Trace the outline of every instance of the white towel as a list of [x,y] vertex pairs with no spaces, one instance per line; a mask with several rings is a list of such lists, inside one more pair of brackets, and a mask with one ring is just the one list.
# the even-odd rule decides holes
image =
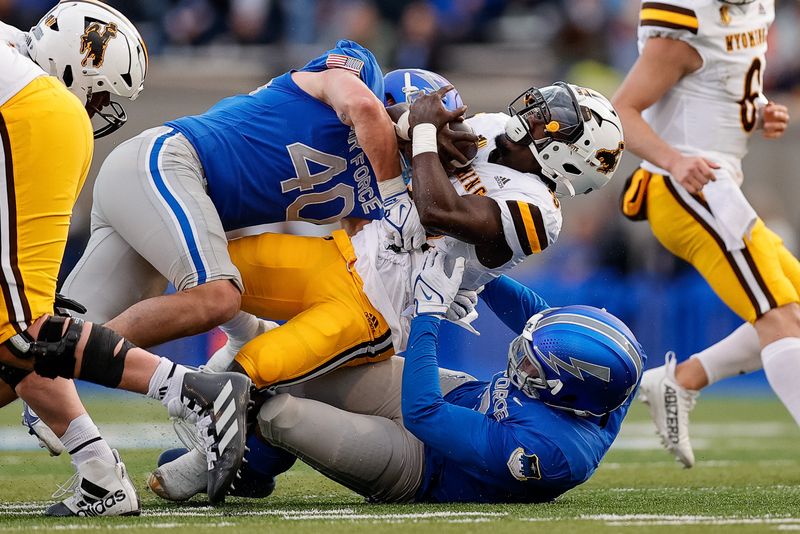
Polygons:
[[736,251],[745,248],[744,238],[749,237],[758,216],[743,194],[736,179],[738,170],[723,162],[720,169],[715,170],[716,181],[707,183],[702,191],[706,201],[717,223],[718,229],[728,251]]

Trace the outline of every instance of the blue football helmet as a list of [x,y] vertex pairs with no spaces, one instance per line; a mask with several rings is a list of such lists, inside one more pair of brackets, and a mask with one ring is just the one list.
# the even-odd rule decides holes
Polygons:
[[[411,104],[420,94],[428,94],[448,85],[451,85],[449,81],[440,75],[433,72],[421,69],[399,69],[387,73],[384,77],[384,105],[389,106],[401,103]],[[445,107],[450,111],[454,111],[463,105],[462,99],[457,91],[454,89],[445,95],[442,100]]]
[[624,323],[604,310],[588,306],[574,305],[558,308],[550,308],[530,318],[521,335],[513,340],[509,349],[508,377],[513,384],[529,397],[539,399],[549,406],[571,411],[581,416],[601,416],[616,409],[626,401],[639,383],[646,357],[638,341]]

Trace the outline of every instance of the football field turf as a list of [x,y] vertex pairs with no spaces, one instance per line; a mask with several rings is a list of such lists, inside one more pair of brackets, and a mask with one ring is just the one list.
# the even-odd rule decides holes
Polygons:
[[[144,514],[137,518],[83,519],[49,519],[40,517],[54,488],[72,473],[67,457],[52,459],[39,450],[8,450],[31,445],[18,423],[18,403],[0,412],[0,532],[115,530],[134,533],[164,529],[191,533],[247,531],[313,533],[408,531],[437,533],[482,531],[501,532],[666,532],[679,530],[693,532],[774,532],[800,530],[800,432],[779,403],[770,397],[736,399],[704,396],[693,413],[694,433],[698,465],[690,470],[682,470],[658,446],[643,408],[637,401],[616,444],[591,481],[546,505],[373,505],[302,465],[279,477],[277,490],[269,499],[258,501],[232,499],[223,507],[211,509],[197,498],[184,507],[166,503],[144,489],[145,476],[154,464],[159,449],[121,448],[123,458],[141,494]],[[88,403],[96,420],[112,442],[138,447],[143,443],[168,443],[172,438],[170,426],[164,423],[160,406],[128,396],[96,399]],[[129,441],[132,434],[140,441]]]

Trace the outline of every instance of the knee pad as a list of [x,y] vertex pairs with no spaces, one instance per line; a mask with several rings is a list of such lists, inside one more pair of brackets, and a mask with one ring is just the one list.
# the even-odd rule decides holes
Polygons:
[[[136,347],[135,345],[112,330],[101,325],[93,324],[83,355],[80,372],[80,379],[111,388],[119,387],[123,374],[126,356],[129,350]],[[115,355],[115,348],[123,341],[119,350]]]
[[[30,345],[24,356],[34,358],[34,370],[41,376],[53,379],[57,377],[73,378],[76,360],[75,351],[83,329],[84,322],[78,319],[56,316],[50,316],[44,321],[37,337]],[[64,322],[70,321],[65,333],[64,324]]]

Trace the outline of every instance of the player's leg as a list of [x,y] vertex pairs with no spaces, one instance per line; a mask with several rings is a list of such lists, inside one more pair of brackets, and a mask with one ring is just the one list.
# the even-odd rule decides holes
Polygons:
[[[643,394],[651,403],[651,413],[656,402],[662,408],[659,412],[664,421],[662,436],[685,465],[692,465],[693,458],[688,440],[688,412],[694,404],[696,392],[682,387],[684,383],[695,386],[704,385],[711,379],[729,376],[734,372],[758,369],[757,350],[762,353],[775,339],[782,339],[780,345],[773,345],[771,349],[779,348],[782,354],[800,354],[800,344],[795,345],[798,295],[781,262],[781,241],[758,220],[749,238],[744,239],[742,249],[728,251],[720,235],[715,218],[702,199],[690,195],[670,181],[654,176],[648,192],[648,214],[654,234],[673,253],[691,263],[701,273],[721,299],[742,318],[753,323],[753,328],[741,327],[718,347],[713,347],[684,364],[680,374],[683,383],[677,380],[674,362],[669,362],[662,371],[654,370],[644,380]],[[650,384],[660,384],[661,391],[658,395],[651,392]],[[734,345],[734,351],[727,356],[721,351]],[[667,419],[677,414],[671,425]]]
[[[285,388],[278,388],[279,393],[289,393],[294,397],[312,399],[346,412],[383,417],[398,424],[402,424],[401,395],[402,374],[404,359],[396,356],[380,362],[352,367],[342,367],[318,378]],[[294,456],[287,455],[286,451],[268,444],[263,436],[258,431],[247,438],[249,450],[245,457],[248,461],[242,472],[242,479],[236,483],[236,495],[260,498],[269,495],[274,487],[274,477],[292,466]],[[196,450],[158,466],[148,479],[148,484],[155,493],[168,500],[183,501],[205,490],[206,478],[203,458]],[[440,384],[444,395],[461,385],[475,379],[467,374],[450,370],[440,369]]]
[[408,502],[413,499],[422,480],[424,465],[424,445],[399,423],[383,417],[351,413],[314,400],[297,398],[287,394],[280,394],[267,401],[260,410],[258,420],[260,431],[270,444],[290,452],[327,476],[369,499],[381,502]]
[[[87,485],[93,483],[96,490],[85,499],[86,506],[102,505],[102,514],[113,515],[139,512],[138,496],[124,473],[114,471],[121,464],[88,418],[72,384],[64,380],[47,380],[11,364],[16,363],[10,347],[20,352],[38,331],[41,316],[53,312],[56,280],[65,246],[72,208],[88,171],[93,145],[91,125],[81,104],[52,78],[39,78],[0,108],[0,133],[3,164],[0,169],[3,193],[0,197],[4,246],[2,252],[2,311],[0,325],[0,359],[4,364],[3,380],[21,397],[36,404],[44,414],[45,419],[69,446],[80,450],[71,450],[72,459]],[[68,500],[48,509],[48,514],[61,514],[68,503],[76,506],[67,510],[71,515],[78,511],[77,500]],[[118,491],[124,501],[106,507],[101,500]],[[72,420],[78,420],[80,424],[70,425]]]
[[61,288],[61,293],[79,302],[87,308],[86,314],[74,314],[86,320],[102,324],[115,317],[137,302],[163,294],[167,286],[167,279],[143,258],[109,225],[102,219],[102,215],[93,209],[92,220],[92,233],[82,256],[70,273]]
[[[158,296],[138,302],[107,322],[107,326],[142,346],[149,346],[169,340],[206,331],[232,318],[240,308],[240,282],[238,272],[229,259],[225,234],[213,203],[206,193],[202,168],[194,150],[181,134],[166,127],[149,130],[115,150],[106,161],[95,185],[95,210],[102,214],[102,219],[135,251],[176,287],[176,294]],[[66,295],[80,301],[81,295],[73,293]]]
[[800,424],[800,390],[796,387],[800,380],[800,291],[800,263],[786,250],[781,239],[759,220],[753,230],[751,239],[747,240],[747,248],[753,259],[753,270],[758,273],[764,293],[770,297],[771,309],[755,321],[754,326],[759,335],[762,348],[761,353],[763,367],[772,388],[798,424]]
[[391,334],[387,324],[364,295],[360,279],[352,267],[356,257],[349,259],[342,251],[350,241],[338,232],[336,239],[314,238],[269,234],[233,241],[229,247],[232,259],[241,270],[244,282],[243,309],[256,315],[279,319],[289,319],[286,324],[259,336],[245,345],[236,357],[236,362],[254,381],[257,387],[287,385],[319,376],[339,366],[359,358],[375,361],[390,356],[392,351]]

